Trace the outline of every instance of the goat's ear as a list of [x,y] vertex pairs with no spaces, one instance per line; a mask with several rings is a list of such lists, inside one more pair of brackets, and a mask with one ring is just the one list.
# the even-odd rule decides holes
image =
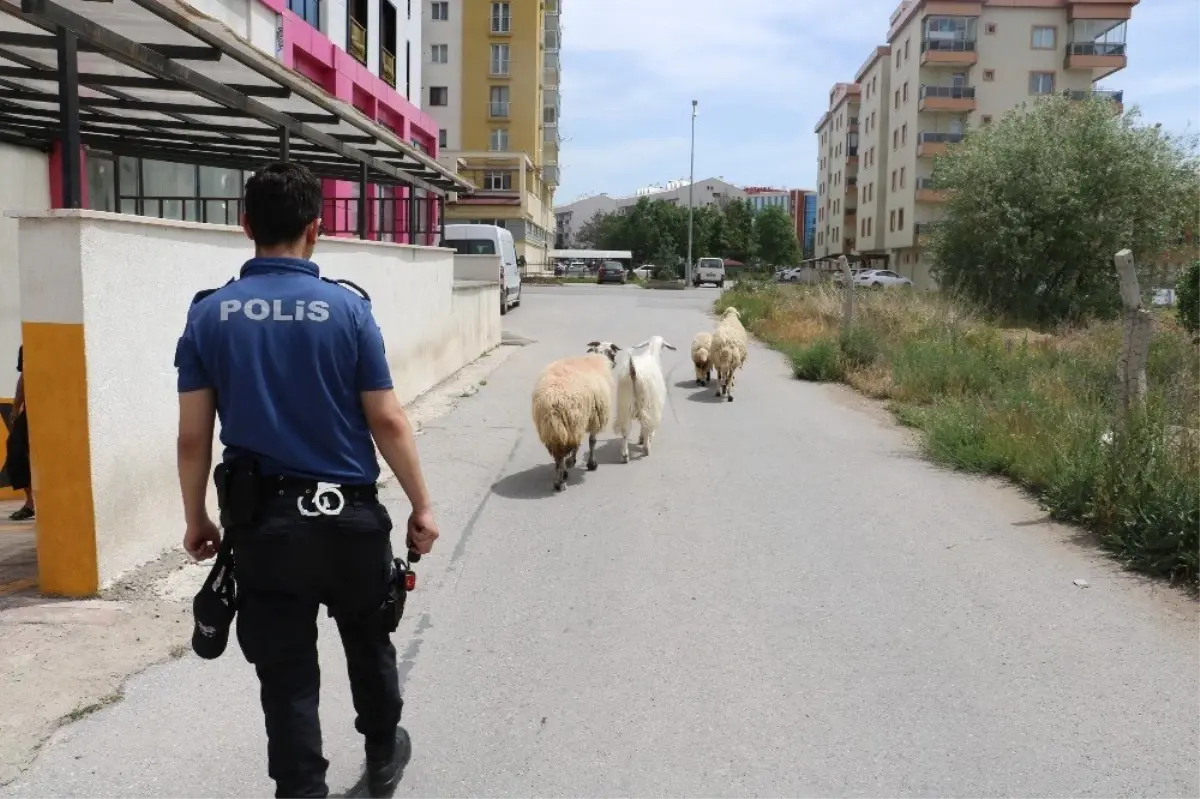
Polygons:
[[621,350],[620,346],[613,343],[611,345],[614,352],[617,351]]
[[597,347],[602,343],[599,341],[592,341],[587,344],[588,347]]
[[638,349],[646,346],[649,344],[649,340],[646,340],[632,347],[632,349]]
[[674,351],[678,349],[673,345],[668,342],[664,341],[663,346],[667,349]]

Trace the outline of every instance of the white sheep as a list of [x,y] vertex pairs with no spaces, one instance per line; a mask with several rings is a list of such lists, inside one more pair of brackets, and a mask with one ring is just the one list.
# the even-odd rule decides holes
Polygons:
[[628,441],[633,421],[638,420],[640,428],[639,443],[646,457],[650,454],[652,438],[661,422],[663,408],[666,398],[666,385],[661,366],[660,355],[663,348],[676,350],[675,346],[665,341],[661,336],[656,335],[632,348],[628,354],[618,360],[614,370],[617,381],[617,403],[614,430],[621,439],[621,456],[624,463],[630,460]]
[[691,357],[695,368],[696,380],[697,385],[705,386],[710,378],[712,370],[711,356],[712,340],[712,334],[708,332],[699,332],[693,339],[691,347]]
[[742,367],[746,359],[748,351],[748,335],[740,320],[740,313],[735,307],[731,306],[726,309],[718,323],[713,335],[711,359],[717,373],[718,383],[716,396],[727,396],[728,401],[733,402],[733,389],[736,370]]
[[560,359],[546,366],[537,379],[532,396],[532,413],[538,436],[555,462],[555,491],[564,491],[569,469],[575,466],[579,448],[587,435],[589,444],[587,467],[590,472],[596,470],[595,450],[597,435],[608,426],[612,413],[612,398],[615,386],[613,372],[619,347],[609,342],[592,341],[588,345],[588,354]]

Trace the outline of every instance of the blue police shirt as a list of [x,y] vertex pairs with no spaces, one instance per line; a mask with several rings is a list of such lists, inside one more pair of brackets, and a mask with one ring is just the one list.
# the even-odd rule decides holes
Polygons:
[[243,266],[239,278],[194,303],[189,310],[185,329],[177,345],[178,392],[215,389],[225,461],[242,454],[258,457],[263,474],[293,476],[344,484],[365,484],[377,481],[380,467],[358,393],[393,388],[380,331],[367,300],[344,287],[320,279],[318,266],[310,261],[291,258],[253,258]]

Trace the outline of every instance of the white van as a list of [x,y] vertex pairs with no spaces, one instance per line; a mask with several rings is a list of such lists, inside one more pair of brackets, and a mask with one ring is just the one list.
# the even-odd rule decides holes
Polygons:
[[512,234],[506,229],[495,225],[477,224],[446,224],[442,246],[453,249],[460,255],[498,255],[500,260],[501,314],[506,314],[510,307],[520,306],[522,282]]
[[725,279],[725,269],[723,259],[715,257],[702,257],[698,259],[696,271],[693,277],[693,285],[697,287],[705,283],[712,283],[718,287],[723,287]]

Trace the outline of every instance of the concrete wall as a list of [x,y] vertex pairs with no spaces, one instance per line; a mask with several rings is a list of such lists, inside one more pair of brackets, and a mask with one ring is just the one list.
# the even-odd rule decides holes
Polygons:
[[[21,289],[27,382],[30,399],[32,447],[39,462],[35,488],[39,493],[39,575],[43,592],[87,595],[179,544],[183,521],[173,453],[177,419],[174,348],[195,291],[224,284],[253,252],[241,229],[83,211],[58,211],[20,219]],[[497,284],[456,283],[451,250],[328,238],[322,240],[314,257],[327,276],[352,280],[368,292],[384,336],[398,396],[408,402],[500,342]]]
[[500,280],[500,255],[463,255],[455,254],[453,260],[455,280],[481,281],[498,284]]

